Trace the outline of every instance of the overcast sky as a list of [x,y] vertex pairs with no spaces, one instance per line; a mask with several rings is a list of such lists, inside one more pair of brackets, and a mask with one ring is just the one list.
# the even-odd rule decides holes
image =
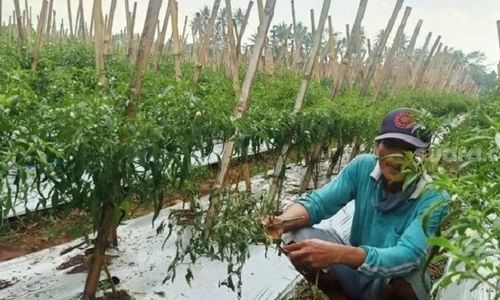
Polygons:
[[[405,0],[404,5],[413,7],[405,32],[410,35],[419,18],[424,20],[418,43],[422,44],[428,31],[432,31],[434,39],[437,35],[442,35],[442,42],[446,45],[468,52],[479,50],[484,52],[487,56],[486,64],[493,70],[500,59],[500,50],[496,26],[496,20],[500,19],[500,1],[496,0]],[[397,0],[369,0],[363,24],[368,37],[373,38],[379,30],[385,27],[395,4]],[[354,0],[332,0],[330,11],[333,21],[334,30],[345,32],[345,24],[352,24],[360,1]],[[310,9],[314,9],[317,23],[323,0],[295,0],[297,20],[302,22],[310,28]],[[179,26],[181,31],[186,14],[190,20],[197,11],[205,5],[212,6],[214,0],[179,0]],[[291,11],[290,0],[277,0],[273,24],[284,21],[291,24]],[[119,0],[115,20],[114,31],[118,32],[125,27],[125,0]],[[67,25],[67,0],[54,0],[54,8],[57,12],[58,25],[64,17]],[[144,0],[138,0],[138,6],[136,31],[140,31],[144,22],[148,1]],[[258,14],[255,2],[247,30],[246,37],[255,32],[258,24]],[[14,9],[13,0],[3,0],[2,15],[4,23],[8,18]],[[29,5],[33,6],[33,19],[39,12],[42,0],[28,0]],[[232,0],[232,6],[233,10],[240,7],[245,10],[250,0]],[[84,0],[85,17],[90,19],[92,0]],[[110,0],[102,0],[104,14],[109,11]],[[71,0],[74,22],[78,0]],[[163,0],[160,19],[165,15],[167,0]],[[404,7],[400,12],[397,25],[403,13]],[[20,1],[23,6],[25,1]],[[221,6],[225,6],[223,0]]]

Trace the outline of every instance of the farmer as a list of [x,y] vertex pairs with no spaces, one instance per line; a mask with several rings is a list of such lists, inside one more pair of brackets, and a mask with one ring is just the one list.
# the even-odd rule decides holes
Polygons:
[[[426,299],[430,297],[422,281],[422,264],[428,253],[427,236],[433,234],[449,207],[433,210],[425,229],[422,220],[427,208],[437,202],[449,199],[449,195],[427,184],[430,180],[427,175],[420,176],[403,190],[405,177],[402,173],[403,155],[429,148],[430,136],[415,128],[413,111],[409,109],[398,109],[391,112],[384,118],[380,133],[375,139],[375,155],[369,154],[360,155],[346,166],[335,179],[321,188],[310,193],[293,204],[280,216],[263,220],[271,237],[281,238],[285,244],[283,248],[294,265],[310,282],[315,283],[329,296],[336,299]],[[343,240],[334,228],[322,229],[311,226],[334,215],[351,200],[354,200],[355,211],[349,240]]]

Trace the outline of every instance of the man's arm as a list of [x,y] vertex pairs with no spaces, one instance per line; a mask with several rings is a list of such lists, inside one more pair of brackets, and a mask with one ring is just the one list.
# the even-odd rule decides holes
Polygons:
[[[343,206],[355,197],[355,184],[357,180],[359,165],[366,159],[365,156],[359,156],[345,167],[339,175],[333,180],[321,188],[306,195],[288,208],[287,208],[283,214],[272,219],[265,219],[261,222],[267,226],[270,224],[276,224],[272,228],[268,227],[268,234],[274,238],[279,238],[282,233],[302,228],[311,225],[319,223],[321,220],[329,218],[339,211]],[[295,220],[288,223],[286,220]]]

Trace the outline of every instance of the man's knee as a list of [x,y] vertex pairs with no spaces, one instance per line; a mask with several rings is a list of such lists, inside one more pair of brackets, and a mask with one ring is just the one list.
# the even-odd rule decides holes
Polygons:
[[292,242],[300,242],[308,239],[315,238],[315,233],[314,231],[318,229],[311,227],[305,227],[303,228],[285,233],[282,238],[286,245]]
[[300,242],[309,239],[317,239],[339,244],[344,244],[342,239],[337,232],[314,227],[305,227],[294,231],[288,232],[283,235],[282,239],[285,244],[288,244],[292,242]]

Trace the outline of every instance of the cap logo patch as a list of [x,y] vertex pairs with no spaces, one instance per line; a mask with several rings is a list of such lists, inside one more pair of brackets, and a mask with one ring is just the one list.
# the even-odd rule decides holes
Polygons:
[[407,129],[412,128],[415,126],[414,117],[412,114],[403,112],[404,113],[399,113],[395,116],[394,121],[395,126],[402,129]]

